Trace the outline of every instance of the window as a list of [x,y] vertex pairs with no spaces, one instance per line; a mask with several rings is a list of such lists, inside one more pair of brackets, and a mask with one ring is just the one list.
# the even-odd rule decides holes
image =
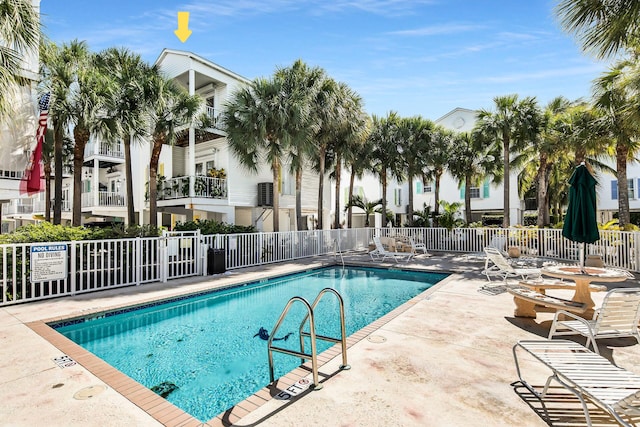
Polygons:
[[203,175],[203,163],[197,163],[195,166],[195,174],[198,175]]
[[[618,192],[619,188],[617,180],[612,180],[611,183],[611,196],[612,200],[617,200],[618,198]],[[634,187],[635,180],[633,179],[628,179],[628,190],[627,188],[628,194],[628,198],[630,199],[634,199],[635,197],[635,185]]]
[[633,199],[635,198],[634,191],[634,179],[628,179],[628,197],[629,199]]
[[210,170],[215,168],[215,161],[211,160],[206,162],[206,172],[208,172]]
[[402,201],[401,194],[401,190],[402,189],[398,188],[394,190],[394,201],[396,206],[401,206]]
[[433,182],[428,182],[424,184],[423,189],[423,193],[429,193],[434,191],[433,187],[434,187]]
[[473,198],[480,198],[480,188],[478,187],[470,187],[470,197]]

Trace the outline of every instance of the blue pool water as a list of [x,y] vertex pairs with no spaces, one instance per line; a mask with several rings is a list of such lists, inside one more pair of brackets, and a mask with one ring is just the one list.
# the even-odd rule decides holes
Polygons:
[[[202,421],[207,421],[251,395],[269,383],[269,370],[266,341],[255,336],[262,326],[270,332],[290,297],[302,296],[311,303],[324,287],[333,287],[344,299],[347,336],[352,334],[443,279],[445,274],[362,268],[335,268],[331,267],[282,277],[132,310],[121,310],[97,318],[51,325],[61,333],[148,388],[167,382],[179,386],[166,399]],[[340,337],[338,304],[336,296],[327,293],[316,308],[316,334]],[[306,312],[301,304],[294,304],[275,338],[291,333],[290,339],[278,341],[277,346],[299,350],[298,326]],[[301,359],[274,352],[275,375],[280,377],[299,365]],[[318,340],[318,353],[328,348],[333,344]]]

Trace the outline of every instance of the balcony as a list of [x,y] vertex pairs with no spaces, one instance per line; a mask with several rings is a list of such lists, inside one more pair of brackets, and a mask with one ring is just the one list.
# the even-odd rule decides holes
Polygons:
[[99,191],[97,194],[97,205],[95,198],[96,194],[94,192],[86,193],[82,193],[82,208],[91,207],[122,207],[126,206],[126,200],[125,195],[117,192]]
[[34,212],[33,202],[30,199],[28,203],[24,203],[20,200],[15,200],[11,203],[3,204],[3,214],[9,215],[30,214]]
[[212,107],[206,105],[204,113],[211,120],[212,124],[211,128],[214,128],[219,129],[218,124],[220,113],[220,112]]
[[124,159],[124,153],[123,148],[121,143],[115,143],[111,144],[105,143],[89,143],[85,149],[85,158],[93,156],[109,157],[111,158]]
[[[171,178],[158,183],[158,200],[167,200],[194,197],[214,199],[227,199],[227,180],[220,178],[214,178],[203,176],[185,176],[181,177]],[[190,195],[189,187],[191,178],[194,180],[194,194]]]

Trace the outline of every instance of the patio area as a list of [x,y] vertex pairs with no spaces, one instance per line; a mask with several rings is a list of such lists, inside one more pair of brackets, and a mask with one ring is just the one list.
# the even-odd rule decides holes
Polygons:
[[[449,277],[414,300],[378,328],[358,337],[348,351],[350,371],[338,371],[341,357],[332,353],[323,354],[326,363],[319,369],[324,388],[317,391],[308,391],[290,401],[255,397],[203,425],[276,426],[578,426],[586,424],[578,400],[562,389],[553,388],[545,407],[525,388],[510,386],[517,378],[511,350],[517,340],[547,337],[553,313],[540,313],[536,320],[513,317],[513,297],[496,281],[484,290],[487,280],[480,273],[484,266],[483,259],[436,252],[430,257],[419,255],[407,264],[375,263],[364,252],[344,255],[345,264],[405,268],[454,273]],[[3,356],[0,360],[0,415],[2,425],[15,426],[156,426],[162,424],[80,364],[61,369],[52,360],[65,354],[27,325],[40,320],[73,316],[266,277],[342,261],[331,256],[243,269],[220,275],[185,279],[139,287],[131,287],[0,308],[0,344]],[[640,374],[640,345],[633,339],[600,340],[601,354],[619,366]],[[533,386],[542,386],[548,374],[540,365],[525,362],[523,369]],[[592,407],[592,419],[597,426],[618,425],[605,412]],[[269,393],[274,395],[296,381],[287,375]],[[165,425],[201,425],[191,420],[181,421],[177,414],[173,420],[168,416]],[[636,279],[619,284],[609,284],[609,288],[639,286]],[[601,292],[592,294],[597,307],[605,294]],[[569,297],[572,292],[561,290],[553,294]],[[96,393],[86,399],[88,387]]]

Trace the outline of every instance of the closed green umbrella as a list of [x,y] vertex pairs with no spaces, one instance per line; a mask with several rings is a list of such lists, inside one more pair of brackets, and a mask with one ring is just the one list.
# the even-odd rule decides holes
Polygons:
[[[574,171],[569,181],[570,186],[569,193],[569,202],[563,227],[562,235],[572,241],[582,243],[592,243],[600,239],[596,218],[596,195],[595,186],[597,182],[588,170],[586,166],[582,162]],[[580,255],[580,265],[583,266],[584,262],[584,246]]]

